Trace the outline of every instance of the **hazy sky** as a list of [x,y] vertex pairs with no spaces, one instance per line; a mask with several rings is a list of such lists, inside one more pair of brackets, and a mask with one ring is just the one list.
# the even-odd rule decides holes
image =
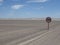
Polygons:
[[0,18],[41,18],[49,16],[51,17],[60,18],[60,0],[0,0]]

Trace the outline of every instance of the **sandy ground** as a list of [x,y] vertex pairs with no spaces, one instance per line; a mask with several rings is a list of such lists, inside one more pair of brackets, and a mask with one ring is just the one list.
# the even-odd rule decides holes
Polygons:
[[[20,43],[29,39],[35,37],[39,34],[39,35],[43,33],[48,31],[47,28],[47,23],[45,21],[39,20],[0,20],[0,45],[17,45],[15,44]],[[50,28],[54,29],[56,27],[60,24],[60,21],[52,21],[50,24]],[[41,33],[38,33],[39,32]],[[35,34],[36,34],[36,35],[35,36]],[[32,35],[33,35],[33,36],[32,37]],[[31,37],[28,37],[29,36]],[[27,38],[26,39],[26,37],[27,37]]]
[[41,36],[34,37],[34,38],[27,41],[23,43],[17,45],[60,45],[60,22],[59,25],[57,27],[53,28],[52,27],[49,31],[45,33],[40,35]]

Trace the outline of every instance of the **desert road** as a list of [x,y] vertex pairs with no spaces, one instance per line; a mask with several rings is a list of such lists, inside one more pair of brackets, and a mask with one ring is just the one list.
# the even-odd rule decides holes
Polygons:
[[[59,45],[60,41],[60,29],[59,31],[60,27],[60,21],[52,21],[50,24],[50,30],[47,30],[47,23],[45,21],[39,20],[0,20],[0,45],[23,45],[21,44],[26,45],[50,45],[48,44],[52,45],[55,44],[56,45],[56,44]],[[42,39],[38,39],[34,41],[32,40],[33,42],[30,41],[29,43],[29,40],[30,40],[41,35],[43,34],[46,34],[41,38]],[[28,40],[28,43],[25,44],[26,40],[27,42]],[[47,34],[44,33],[49,33]],[[45,35],[46,35],[46,36],[45,37]],[[40,43],[40,41],[41,41],[41,42]],[[57,44],[57,43],[58,43],[59,44]]]

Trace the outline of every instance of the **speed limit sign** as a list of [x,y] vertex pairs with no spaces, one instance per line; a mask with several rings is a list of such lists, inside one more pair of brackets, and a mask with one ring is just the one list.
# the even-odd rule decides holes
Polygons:
[[49,29],[49,24],[52,20],[51,17],[47,17],[46,20],[46,21],[48,24],[48,31]]

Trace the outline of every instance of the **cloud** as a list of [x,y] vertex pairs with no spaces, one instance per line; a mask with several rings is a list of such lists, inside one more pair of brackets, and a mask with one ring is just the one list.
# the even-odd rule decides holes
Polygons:
[[15,9],[19,9],[23,7],[25,5],[14,5],[10,8]]
[[38,10],[45,8],[44,7],[44,6],[40,6],[42,7],[34,8]]
[[0,7],[2,5],[4,0],[0,0]]
[[2,4],[3,3],[0,3],[0,7]]
[[29,0],[28,3],[35,2],[47,2],[49,0]]
[[13,1],[20,1],[18,0],[10,0]]
[[0,0],[0,2],[3,2],[3,0]]

